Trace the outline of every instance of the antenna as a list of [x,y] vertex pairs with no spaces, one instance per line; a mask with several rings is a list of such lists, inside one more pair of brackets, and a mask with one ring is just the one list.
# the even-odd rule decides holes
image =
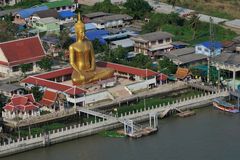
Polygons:
[[209,30],[210,36],[210,54],[208,58],[208,70],[207,81],[209,84],[210,80],[210,70],[211,58],[215,56],[215,49],[214,40],[215,36],[214,31],[213,19],[214,18],[210,17],[210,26]]

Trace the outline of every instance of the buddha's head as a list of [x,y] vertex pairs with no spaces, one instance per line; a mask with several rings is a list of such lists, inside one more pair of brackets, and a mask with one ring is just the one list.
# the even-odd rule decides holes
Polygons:
[[78,20],[76,24],[75,25],[75,30],[77,38],[77,40],[83,40],[85,37],[85,26],[83,22],[81,21],[81,17],[79,12],[78,14]]

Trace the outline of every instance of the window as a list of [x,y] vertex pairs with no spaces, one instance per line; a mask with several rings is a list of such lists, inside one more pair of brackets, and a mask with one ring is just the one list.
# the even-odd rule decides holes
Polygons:
[[60,10],[60,7],[57,7],[57,10]]
[[63,6],[62,9],[65,10],[66,8],[66,6]]
[[202,51],[202,48],[201,47],[197,47],[197,50]]
[[158,40],[158,43],[161,44],[163,43],[163,40]]
[[12,68],[12,72],[18,72],[20,70],[19,66],[13,66]]
[[168,38],[167,37],[166,42],[170,42],[170,38]]
[[204,49],[205,52],[209,52],[209,50],[208,49]]

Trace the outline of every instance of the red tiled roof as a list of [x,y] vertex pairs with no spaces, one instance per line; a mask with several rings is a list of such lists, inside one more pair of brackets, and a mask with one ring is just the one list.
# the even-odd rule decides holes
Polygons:
[[77,87],[76,88],[75,92],[72,92],[71,88],[74,88],[74,86],[70,86],[63,84],[58,83],[51,81],[47,80],[32,76],[30,76],[26,78],[21,81],[23,83],[27,83],[41,86],[49,88],[54,90],[63,92],[71,95],[80,94],[86,93],[86,91],[81,89]]
[[142,77],[147,77],[156,76],[158,73],[148,69],[142,69],[129,66],[113,63],[100,61],[98,63],[97,61],[97,66],[104,67],[112,68],[113,69],[120,72],[136,75]]
[[35,110],[39,108],[38,103],[36,103],[32,94],[27,94],[29,95],[13,95],[12,99],[11,97],[11,102],[7,104],[2,108],[5,110],[14,111],[18,110],[20,111],[24,111]]
[[157,80],[159,80],[163,81],[167,80],[168,76],[162,73],[161,73],[157,76]]
[[3,52],[8,61],[8,63],[1,61],[0,60],[0,64],[5,65],[13,66],[15,65],[19,65],[24,63],[28,63],[35,62],[40,60],[45,56],[45,52],[40,40],[41,39],[37,36],[36,36],[34,37],[33,37],[22,39],[11,41],[0,43],[0,48]]
[[73,70],[72,67],[69,67],[62,69],[49,72],[42,74],[36,75],[34,76],[40,78],[45,79],[49,79],[58,77],[67,75],[71,75]]
[[52,91],[46,90],[45,90],[42,100],[40,102],[41,104],[48,107],[52,106],[55,102],[57,98],[57,93]]

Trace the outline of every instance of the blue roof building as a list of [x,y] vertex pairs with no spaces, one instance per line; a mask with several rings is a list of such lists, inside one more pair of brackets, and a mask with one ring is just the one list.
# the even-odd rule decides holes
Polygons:
[[59,12],[60,19],[69,19],[75,16],[75,15],[77,15],[69,10],[65,10],[67,11],[63,11]]
[[48,7],[46,6],[41,6],[37,7],[34,7],[26,9],[21,10],[16,13],[19,14],[21,18],[28,18],[29,17],[36,12],[46,10],[48,10]]
[[[86,31],[86,34],[85,32],[87,38],[91,41],[96,40],[94,39],[98,39],[101,44],[105,44],[107,43],[103,38],[103,36],[105,36],[109,34],[109,32],[105,30],[88,30],[90,31]],[[73,38],[71,39],[76,40],[76,36],[75,35],[71,37]]]
[[[92,30],[96,30],[97,29],[95,25],[92,23],[86,23],[85,26],[85,30],[87,31]],[[71,33],[75,33],[75,30],[74,26],[70,29]]]
[[221,54],[221,52],[223,48],[222,44],[219,42],[211,42],[207,41],[196,45],[195,48],[195,52],[198,54],[203,54],[209,56],[211,56],[211,51],[213,48],[213,56],[215,56]]

